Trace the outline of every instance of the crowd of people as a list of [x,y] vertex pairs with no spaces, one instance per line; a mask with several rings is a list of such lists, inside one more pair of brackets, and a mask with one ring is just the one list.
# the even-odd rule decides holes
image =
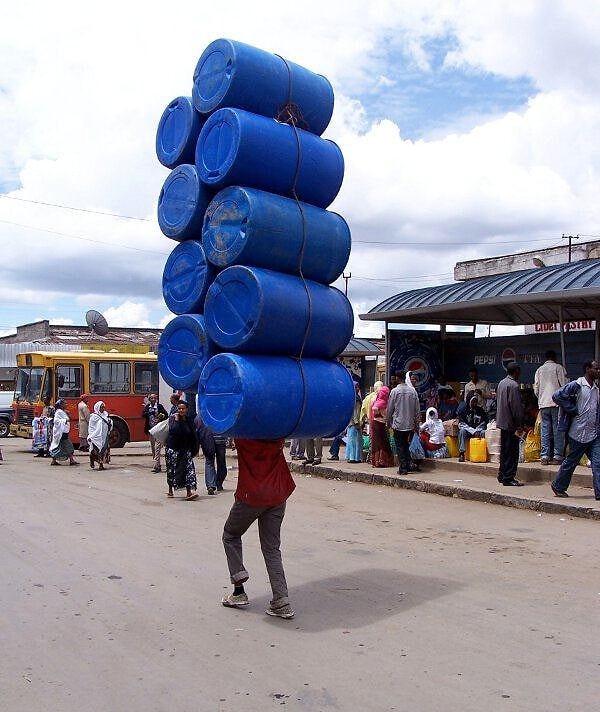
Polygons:
[[[525,439],[528,434],[539,438],[539,460],[542,466],[557,465],[559,469],[552,483],[552,490],[557,497],[566,497],[575,466],[587,456],[592,471],[595,498],[600,500],[600,434],[597,381],[599,374],[595,362],[585,362],[583,376],[570,382],[554,351],[548,350],[542,365],[537,369],[531,389],[520,385],[520,368],[517,363],[507,363],[505,376],[493,390],[476,368],[469,369],[469,379],[458,394],[443,376],[424,394],[417,393],[415,376],[409,371],[396,371],[388,387],[378,380],[372,390],[361,400],[357,383],[355,406],[347,429],[332,439],[328,461],[339,461],[341,445],[346,442],[345,458],[349,463],[368,462],[375,468],[390,468],[397,465],[399,476],[419,469],[423,458],[450,458],[449,441],[455,441],[457,461],[465,462],[472,439],[480,441],[496,431],[499,439],[498,482],[504,486],[522,486],[517,477],[518,464],[522,461]],[[312,440],[291,440],[290,458],[308,465],[321,464],[323,443],[320,438]]]

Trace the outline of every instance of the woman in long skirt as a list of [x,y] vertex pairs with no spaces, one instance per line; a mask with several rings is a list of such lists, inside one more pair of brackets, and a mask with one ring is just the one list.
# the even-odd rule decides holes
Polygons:
[[198,452],[199,446],[194,423],[188,416],[187,404],[181,400],[177,406],[177,413],[169,416],[169,434],[166,441],[165,456],[167,475],[168,497],[174,497],[174,489],[186,488],[186,500],[193,500],[198,498],[195,468],[193,459]]
[[346,460],[351,463],[360,463],[362,460],[362,444],[361,421],[360,415],[362,402],[360,395],[359,384],[355,382],[355,398],[352,419],[347,429]]
[[394,464],[394,459],[388,435],[386,421],[387,407],[390,391],[387,386],[382,386],[379,390],[377,396],[371,408],[370,420],[371,426],[371,462],[374,467],[392,467]]
[[46,414],[47,410],[45,406],[41,415],[33,418],[32,423],[32,434],[33,438],[32,443],[32,452],[36,452],[36,457],[45,457],[47,453],[48,441],[48,419]]
[[98,401],[94,406],[93,412],[89,417],[87,442],[89,443],[90,450],[89,454],[90,458],[90,465],[91,469],[95,469],[95,463],[99,462],[99,470],[105,470],[104,465],[109,461],[109,436],[112,429],[112,420],[107,412],[103,401]]
[[66,403],[62,398],[55,403],[55,409],[52,440],[50,447],[51,465],[56,466],[60,465],[59,460],[69,460],[69,466],[80,465],[73,457],[74,449],[73,445],[69,437],[70,425],[70,420],[68,415],[65,410]]

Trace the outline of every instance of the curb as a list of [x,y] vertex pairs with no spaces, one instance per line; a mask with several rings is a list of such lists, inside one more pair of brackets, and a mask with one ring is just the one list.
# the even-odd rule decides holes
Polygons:
[[395,487],[432,494],[522,509],[551,514],[563,514],[574,517],[596,520],[600,521],[600,510],[594,508],[540,500],[524,497],[517,497],[497,492],[490,492],[445,484],[377,473],[351,472],[320,466],[306,466],[294,463],[289,463],[290,469],[295,472],[322,478],[377,485]]

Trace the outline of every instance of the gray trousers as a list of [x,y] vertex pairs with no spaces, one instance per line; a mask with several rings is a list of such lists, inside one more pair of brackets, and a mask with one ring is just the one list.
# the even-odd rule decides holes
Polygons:
[[244,582],[250,577],[243,564],[242,543],[241,537],[257,519],[258,524],[260,544],[271,586],[273,595],[272,602],[288,603],[288,591],[282,561],[280,549],[280,529],[284,516],[286,506],[285,502],[277,506],[254,508],[236,500],[225,524],[222,538],[230,574],[231,581],[234,585]]
[[322,459],[323,438],[313,438],[305,440],[306,446],[306,454],[308,459]]

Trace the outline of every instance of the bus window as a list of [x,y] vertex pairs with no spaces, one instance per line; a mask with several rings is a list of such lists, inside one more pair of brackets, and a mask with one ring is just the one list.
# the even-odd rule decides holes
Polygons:
[[57,375],[57,399],[64,398],[79,398],[82,392],[82,366],[68,366],[64,365],[57,367],[56,371]]
[[51,368],[46,368],[41,396],[42,403],[49,404],[52,398],[53,388],[53,372]]
[[147,362],[139,362],[134,365],[135,370],[134,374],[135,378],[134,383],[134,393],[139,394],[146,395],[154,392],[158,392],[158,367],[157,363]]
[[43,367],[20,367],[18,370],[14,398],[17,401],[26,401],[32,403],[37,402],[39,398],[44,371]]
[[130,364],[126,362],[90,361],[90,392],[93,394],[130,393]]

